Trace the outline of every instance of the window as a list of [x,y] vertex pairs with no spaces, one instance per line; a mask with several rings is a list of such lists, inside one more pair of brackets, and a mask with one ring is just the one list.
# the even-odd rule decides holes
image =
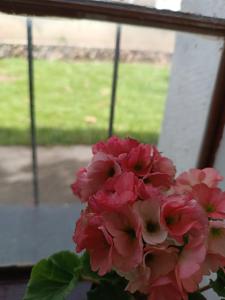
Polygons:
[[[222,129],[224,110],[225,58],[223,49],[225,30],[225,21],[221,19],[165,10],[159,10],[142,5],[134,6],[136,1],[81,1],[57,0],[51,1],[43,0],[39,1],[17,0],[8,1],[2,0],[0,4],[0,11],[12,14],[21,14],[41,16],[89,19],[158,28],[163,29],[175,30],[181,32],[177,35],[176,52],[181,56],[174,56],[166,112],[162,135],[160,139],[160,145],[165,152],[177,153],[174,161],[181,162],[187,154],[187,146],[192,142],[192,153],[188,152],[189,158],[188,164],[192,163],[202,167],[212,165]],[[4,244],[0,251],[0,265],[27,263],[31,264],[42,257],[62,248],[71,248],[72,246],[68,232],[72,232],[74,224],[74,219],[80,208],[78,205],[66,205],[62,207],[36,206],[24,207],[19,205],[1,206],[0,211],[0,228],[8,228],[1,233]],[[200,135],[195,135],[193,123],[189,123],[190,128],[185,127],[187,114],[181,111],[179,117],[173,112],[183,105],[179,100],[182,96],[185,92],[185,108],[190,114],[194,106],[193,114],[201,129]],[[179,138],[184,131],[191,131],[187,137],[177,145],[170,141],[174,130]],[[192,12],[202,12],[196,8],[203,7],[195,1],[190,1],[190,7],[184,2],[183,10],[190,12],[193,5]],[[202,62],[193,70],[185,58],[190,57],[193,63],[197,52],[197,60]],[[190,98],[195,96],[195,91],[200,91],[195,103],[190,103]],[[204,80],[197,82],[198,72],[204,75]],[[176,128],[178,121],[183,122],[183,128]],[[213,53],[214,60],[207,60],[209,53]],[[68,220],[68,223],[59,224],[59,220]],[[206,15],[212,15],[208,11],[202,11]],[[219,12],[222,4],[215,7]],[[190,94],[190,84],[194,86]],[[190,69],[190,75],[184,72]],[[207,85],[209,90],[204,90]],[[202,116],[198,120],[198,114]],[[196,77],[192,76],[194,72]]]

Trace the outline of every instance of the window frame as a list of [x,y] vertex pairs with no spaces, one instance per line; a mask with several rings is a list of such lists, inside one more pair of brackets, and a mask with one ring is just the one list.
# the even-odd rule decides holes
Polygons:
[[192,33],[224,37],[225,35],[225,20],[220,18],[215,18],[198,15],[192,13],[176,12],[168,10],[162,10],[144,6],[110,1],[82,0],[1,0],[0,5],[0,11],[11,14],[18,14],[35,16],[62,17],[84,19],[88,19],[120,23],[134,25],[159,28]]

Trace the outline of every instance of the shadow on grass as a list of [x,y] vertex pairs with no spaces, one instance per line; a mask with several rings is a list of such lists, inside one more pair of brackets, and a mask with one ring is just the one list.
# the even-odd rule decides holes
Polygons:
[[[107,130],[99,128],[82,128],[76,129],[46,128],[37,128],[37,143],[40,145],[44,145],[48,146],[55,145],[67,145],[84,144],[89,145],[95,143],[100,140],[107,138]],[[11,128],[0,128],[0,145],[30,145],[30,133],[29,128],[25,129]],[[123,131],[115,131],[115,134],[121,137],[129,136],[137,139],[145,143],[157,144],[158,138],[158,133],[149,131],[149,132]]]

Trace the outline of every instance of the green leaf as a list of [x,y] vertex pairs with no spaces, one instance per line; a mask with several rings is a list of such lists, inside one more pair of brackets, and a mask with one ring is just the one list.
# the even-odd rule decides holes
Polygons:
[[225,297],[225,276],[224,271],[220,269],[217,273],[217,279],[214,281],[211,280],[210,283],[211,288],[220,296],[223,297]]
[[23,300],[64,300],[67,295],[70,294],[77,284],[79,280],[81,269],[81,265],[80,258],[75,254],[68,251],[64,251],[56,254],[52,256],[47,259],[41,260],[32,270],[31,277],[27,287],[26,293]]
[[197,292],[189,295],[189,300],[207,300],[201,293]]
[[114,272],[112,272],[107,274],[101,278],[101,282],[93,287],[88,293],[88,300],[129,300],[133,299],[133,296],[129,293],[125,291],[125,288],[127,284],[127,281],[119,276]]

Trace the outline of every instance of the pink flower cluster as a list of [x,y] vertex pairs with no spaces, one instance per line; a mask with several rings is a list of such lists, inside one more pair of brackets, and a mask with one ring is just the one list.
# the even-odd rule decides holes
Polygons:
[[73,191],[87,206],[77,222],[73,239],[79,252],[86,249],[90,256],[92,269],[102,275],[113,270],[128,280],[127,290],[133,293],[137,291],[147,295],[149,300],[161,300],[168,299],[168,294],[172,300],[188,300],[188,294],[197,291],[204,275],[209,275],[225,265],[225,194],[216,186],[223,179],[215,169],[207,168],[202,170],[192,169],[175,178],[176,170],[171,160],[161,155],[155,146],[143,144],[130,138],[124,139],[113,137],[106,142],[100,142],[93,146],[93,159],[89,165],[78,172],[76,180],[72,187]]

